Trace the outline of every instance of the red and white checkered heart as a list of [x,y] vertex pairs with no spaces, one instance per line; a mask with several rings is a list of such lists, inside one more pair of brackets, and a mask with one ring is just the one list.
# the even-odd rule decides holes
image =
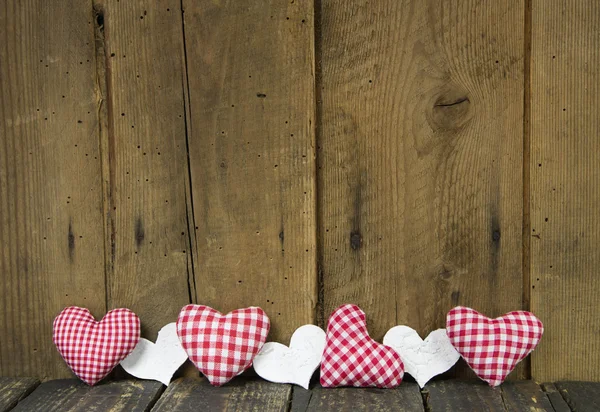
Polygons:
[[140,338],[140,321],[136,314],[128,309],[122,308],[112,310],[98,323],[88,309],[73,306],[66,308],[55,318],[53,326],[53,340],[60,354],[71,369],[81,380],[90,385],[94,385],[110,373],[113,368],[117,365],[134,349]]
[[261,308],[253,307],[235,310],[225,315],[209,307],[202,305],[188,305],[182,308],[177,321],[177,333],[181,343],[189,358],[214,386],[221,386],[240,374],[251,366],[254,358],[265,343],[270,327],[270,320]]
[[345,386],[391,388],[398,386],[401,382],[404,374],[404,365],[397,352],[391,348],[376,342],[370,338],[367,330],[365,313],[356,305],[348,304],[341,306],[333,312],[329,319],[326,335],[326,346],[322,357],[320,382],[323,387],[334,387]]
[[543,333],[543,326],[541,321],[530,312],[522,311],[510,312],[495,319],[491,319],[470,308],[462,307],[456,307],[447,314],[446,332],[451,342],[478,377],[487,382],[492,386],[500,385],[517,364],[535,349],[540,340]]

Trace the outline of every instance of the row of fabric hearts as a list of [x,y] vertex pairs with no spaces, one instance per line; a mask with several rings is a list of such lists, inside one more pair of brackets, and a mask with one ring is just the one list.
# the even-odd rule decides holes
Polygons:
[[295,384],[308,388],[311,377],[320,365],[320,384],[327,388],[344,386],[392,388],[401,384],[405,370],[423,387],[431,378],[450,369],[462,356],[477,376],[492,386],[498,386],[521,360],[531,353],[541,339],[543,328],[541,321],[530,312],[516,310],[493,320],[470,308],[456,307],[447,314],[446,329],[435,330],[423,341],[413,329],[406,326],[396,326],[388,331],[381,344],[369,337],[365,314],[357,305],[345,304],[336,309],[329,318],[326,332],[314,325],[304,325],[295,331],[288,347],[276,342],[265,343],[270,327],[270,320],[260,307],[252,307],[236,310],[224,315],[208,306],[188,305],[182,308],[177,321],[162,328],[155,344],[140,337],[140,320],[131,310],[122,308],[110,311],[99,323],[86,308],[67,307],[54,320],[53,340],[62,357],[77,376],[89,385],[94,385],[109,374],[119,362],[127,372],[139,378],[159,380],[167,386],[178,368],[189,358],[214,386],[223,385],[253,365],[258,375],[269,381]]

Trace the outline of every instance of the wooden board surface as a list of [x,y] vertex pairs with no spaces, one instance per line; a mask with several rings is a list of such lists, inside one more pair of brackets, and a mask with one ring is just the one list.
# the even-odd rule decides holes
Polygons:
[[292,412],[363,411],[373,412],[378,411],[423,411],[423,401],[417,383],[404,383],[395,389],[357,388],[323,388],[318,385],[309,392],[295,386],[291,409]]
[[157,382],[131,380],[104,382],[94,387],[90,387],[76,380],[57,380],[44,383],[36,388],[39,382],[30,378],[0,378],[0,411],[7,411],[20,401],[14,411],[42,410],[49,411],[128,411],[180,412],[204,410],[217,411],[289,411],[294,412],[319,411],[453,411],[489,411],[518,412],[522,411],[545,412],[596,411],[600,409],[599,384],[588,382],[562,382],[539,385],[532,381],[509,381],[494,389],[479,381],[438,380],[428,383],[422,391],[413,382],[405,382],[397,389],[351,388],[323,388],[316,384],[309,391],[297,386],[271,383],[257,378],[238,378],[221,387],[212,387],[205,378],[178,378],[166,388]]
[[101,164],[98,137],[98,101],[94,45],[93,13],[90,3],[75,1],[62,1],[49,7],[45,1],[9,1],[3,2],[0,8],[0,136],[0,292],[1,299],[0,318],[0,376],[35,376],[40,378],[71,376],[52,343],[52,321],[65,306],[74,305],[85,306],[96,316],[102,316],[106,308],[103,228]]
[[504,412],[505,408],[502,400],[501,389],[497,388],[492,388],[483,382],[451,381],[436,381],[428,384],[424,390],[425,399],[428,406],[428,411],[434,412],[441,411],[455,412],[463,411],[465,412],[477,410],[484,410],[492,412],[500,411]]
[[314,321],[317,301],[314,133],[315,122],[314,103],[313,2],[264,0],[251,2],[227,1],[195,1],[183,0],[190,104],[189,144],[198,258],[195,272],[198,301],[225,312],[241,307],[260,305],[272,320],[270,339],[286,342],[297,327]]
[[28,395],[39,385],[39,380],[32,378],[14,378],[0,377],[0,412],[6,412],[10,410],[22,399]]
[[77,380],[70,379],[48,381],[42,384],[26,398],[19,403],[13,411],[18,412],[32,411],[59,412],[86,412],[90,411],[115,412],[146,411],[150,409],[163,391],[163,386],[160,382],[127,380],[106,383],[91,387]]
[[221,387],[212,387],[205,378],[182,378],[170,384],[164,394],[154,408],[154,412],[189,412],[202,410],[213,411],[286,411],[291,394],[291,385],[274,384],[266,381],[239,378]]
[[600,342],[597,335],[600,330],[600,282],[598,278],[600,262],[600,166],[600,74],[596,68],[600,65],[600,2],[534,0],[532,10],[531,115],[531,273],[531,309],[545,324],[545,332],[541,342],[532,359],[532,377],[539,380],[600,380]]
[[512,411],[516,412],[525,411],[532,411],[536,412],[551,411],[555,410],[547,395],[537,383],[529,381],[513,381],[503,383],[500,388],[503,402],[507,411]]
[[516,0],[501,2],[477,2],[458,0],[445,3],[389,0],[371,4],[363,1],[322,0],[320,54],[322,77],[319,89],[320,117],[318,128],[319,207],[325,319],[340,303],[355,302],[366,311],[371,335],[378,340],[395,324],[408,324],[423,335],[445,325],[445,313],[455,305],[468,305],[492,317],[522,307],[521,231],[522,221],[523,58],[523,2]]
[[161,326],[176,320],[181,307],[195,300],[192,276],[188,272],[188,258],[191,262],[186,198],[189,189],[184,102],[184,90],[185,84],[181,12],[179,0],[162,1],[159,8],[154,2],[143,0],[129,1],[107,0],[95,7],[103,12],[105,43],[105,77],[107,93],[107,151],[104,174],[107,181],[107,237],[109,242],[107,290],[109,308],[129,307],[142,319],[142,335],[154,341]]
[[600,410],[600,383],[594,382],[574,382],[558,382],[555,384],[560,393],[573,411],[582,412],[592,412]]
[[555,412],[570,412],[571,410],[566,402],[554,384],[550,383],[546,383],[541,385],[543,389],[551,403],[553,408],[554,408]]
[[493,411],[534,411],[539,412],[555,410],[546,394],[539,385],[532,381],[509,381],[496,388],[492,388],[482,382],[474,381],[460,381],[449,380],[445,381],[436,381],[428,383],[423,391],[428,410],[432,412],[441,411],[480,411],[484,410]]
[[424,390],[426,401],[430,411],[470,411],[474,410],[505,411],[502,399],[501,390],[497,388],[492,388],[481,382],[455,381],[436,381],[428,384]]

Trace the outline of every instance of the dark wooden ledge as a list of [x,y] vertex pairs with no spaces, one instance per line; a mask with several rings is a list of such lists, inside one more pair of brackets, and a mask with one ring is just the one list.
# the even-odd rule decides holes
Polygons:
[[477,381],[441,380],[432,382],[421,390],[413,382],[404,382],[399,388],[390,390],[349,388],[325,389],[315,384],[309,391],[296,386],[275,384],[254,378],[239,378],[220,388],[211,387],[206,380],[199,378],[180,378],[167,387],[157,382],[134,380],[111,381],[91,388],[75,379],[54,380],[42,383],[32,378],[0,378],[0,412],[13,411],[112,411],[153,411],[157,412],[216,411],[261,411],[301,412],[308,411],[415,411],[419,412],[456,411],[548,411],[555,412],[584,411],[600,411],[600,383],[580,382],[559,382],[540,385],[532,381],[509,381],[495,389]]

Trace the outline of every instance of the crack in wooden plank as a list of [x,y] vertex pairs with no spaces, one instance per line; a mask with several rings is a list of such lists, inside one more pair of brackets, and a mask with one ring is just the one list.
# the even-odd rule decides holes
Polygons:
[[113,192],[114,172],[111,171],[111,160],[115,156],[110,154],[114,149],[114,142],[110,143],[111,134],[109,130],[109,107],[108,102],[110,97],[108,92],[109,74],[107,68],[108,60],[106,54],[105,21],[105,12],[104,5],[96,0],[92,0],[92,5],[94,20],[94,43],[96,59],[96,89],[98,128],[98,141],[102,172],[103,225],[104,229],[105,291],[105,310],[108,310],[110,299],[110,284],[111,274],[114,270],[115,248],[115,224],[112,212],[114,207]]
[[313,5],[314,19],[314,29],[313,34],[314,45],[313,49],[314,57],[314,96],[315,102],[314,106],[315,120],[313,127],[315,140],[314,157],[315,166],[314,171],[315,175],[313,180],[315,197],[316,239],[316,248],[317,294],[316,313],[315,320],[320,327],[325,328],[326,326],[324,298],[325,300],[323,265],[323,221],[322,210],[319,206],[319,201],[322,197],[321,186],[319,183],[319,164],[320,160],[319,151],[321,146],[322,120],[322,20],[321,11],[322,13],[322,5],[321,0],[315,0]]
[[[522,297],[522,304],[523,310],[530,310],[531,286],[531,238],[529,235],[531,228],[530,195],[531,191],[530,166],[530,120],[531,112],[530,108],[531,102],[531,60],[532,26],[532,0],[525,0],[524,9],[524,76],[523,115],[523,195],[522,232],[522,274],[523,278]],[[525,366],[524,370],[525,378],[530,379],[532,375],[531,370],[531,358],[527,357],[524,361]]]
[[[197,292],[194,257],[197,252],[196,223],[194,213],[194,204],[191,167],[189,137],[192,129],[190,90],[187,51],[187,46],[185,32],[185,21],[183,0],[180,0],[182,38],[183,54],[184,60],[182,78],[182,92],[184,111],[184,119],[187,168],[187,177],[185,199],[186,197],[186,218],[188,229],[188,241],[190,252],[188,255],[189,262],[187,270],[188,291],[190,303],[197,303]],[[186,191],[189,190],[189,199]],[[192,239],[192,232],[195,237]]]
[[429,404],[429,390],[428,392],[427,388],[422,388],[420,391],[422,397],[423,403],[423,407],[425,412],[431,412],[432,410]]

